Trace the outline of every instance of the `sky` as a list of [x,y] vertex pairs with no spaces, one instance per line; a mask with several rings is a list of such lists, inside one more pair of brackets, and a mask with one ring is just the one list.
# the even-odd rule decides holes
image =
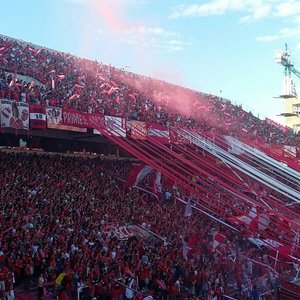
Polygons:
[[[57,50],[62,51],[108,64],[130,71],[181,85],[206,93],[221,96],[239,104],[264,118],[265,116],[273,118],[283,111],[283,100],[274,98],[282,93],[282,86],[284,71],[283,67],[275,63],[275,53],[284,49],[286,42],[289,47],[295,67],[300,70],[300,0],[294,0],[26,0],[2,1],[0,13],[0,33],[12,37]],[[300,94],[300,79],[294,78],[297,86]],[[277,122],[283,121],[282,117],[276,117]]]

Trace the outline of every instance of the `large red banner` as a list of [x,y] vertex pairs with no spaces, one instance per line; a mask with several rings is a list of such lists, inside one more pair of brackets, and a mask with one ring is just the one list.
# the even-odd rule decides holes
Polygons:
[[73,126],[64,125],[63,123],[62,116],[62,108],[59,107],[49,106],[46,108],[47,118],[47,127],[53,129],[65,130],[70,131],[83,132],[87,132],[87,128],[81,128]]
[[73,126],[84,128],[89,128],[91,127],[91,123],[96,123],[100,125],[98,126],[105,126],[104,115],[100,114],[95,114],[80,112],[75,110],[67,109],[63,109],[62,119],[64,125]]
[[31,128],[46,129],[46,110],[45,106],[37,104],[34,104],[30,105],[30,124]]

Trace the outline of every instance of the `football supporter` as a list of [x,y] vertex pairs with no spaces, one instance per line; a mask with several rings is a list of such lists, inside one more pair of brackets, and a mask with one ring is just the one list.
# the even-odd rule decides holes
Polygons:
[[200,130],[207,135],[227,134],[238,137],[244,137],[269,143],[281,144],[283,143],[294,146],[299,146],[299,136],[295,137],[288,129],[275,123],[268,119],[263,121],[227,100],[219,97],[197,92],[161,81],[131,73],[95,61],[91,61],[73,56],[72,55],[34,46],[20,41],[6,38],[0,38],[0,97],[17,101],[70,108],[86,112],[100,113],[113,116],[121,116],[129,119],[169,126],[178,126]]
[[[246,297],[250,295],[252,285],[256,284],[258,293],[270,293],[273,282],[268,266],[273,262],[266,250],[262,251],[244,238],[236,236],[228,229],[205,216],[194,213],[189,217],[184,217],[185,207],[177,202],[176,207],[172,200],[165,204],[156,199],[147,198],[136,189],[122,189],[123,183],[131,166],[131,162],[96,158],[84,158],[60,155],[12,153],[0,152],[0,180],[1,186],[0,235],[2,259],[0,274],[2,295],[12,293],[14,280],[19,290],[36,288],[40,300],[48,293],[53,293],[60,299],[76,299],[78,291],[83,299],[102,298],[130,299],[134,297],[141,298],[153,297],[157,299],[212,299],[216,297],[222,300],[222,295],[228,293]],[[226,238],[223,242],[216,246],[214,240],[216,232],[223,232]],[[189,248],[183,256],[183,239]],[[278,262],[278,269],[287,267]]]

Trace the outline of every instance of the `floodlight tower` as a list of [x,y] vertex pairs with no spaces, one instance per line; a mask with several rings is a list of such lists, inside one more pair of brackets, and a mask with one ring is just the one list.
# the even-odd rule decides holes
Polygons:
[[293,74],[300,78],[300,73],[295,67],[290,58],[290,53],[289,53],[287,44],[285,44],[285,51],[281,51],[277,52],[275,59],[276,63],[282,65],[284,68],[283,93],[280,97],[284,99],[285,112],[279,115],[286,117],[285,121],[286,125],[294,129],[294,132],[297,133],[300,131],[300,103],[297,94],[294,82],[292,78],[292,74]]
[[285,51],[281,51],[277,52],[275,60],[277,64],[281,64],[284,68],[284,92],[282,96],[284,98],[292,98],[297,97],[295,86],[291,76],[292,73],[296,75],[299,79],[300,77],[300,73],[299,71],[295,69],[294,64],[291,62],[290,57],[290,53],[289,53],[287,44],[285,44]]

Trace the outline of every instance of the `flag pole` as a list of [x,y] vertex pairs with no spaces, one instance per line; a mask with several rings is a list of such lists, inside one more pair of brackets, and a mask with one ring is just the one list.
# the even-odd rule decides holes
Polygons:
[[[240,231],[236,228],[219,219],[208,213],[202,210],[194,205],[192,205],[192,209],[193,208],[199,211],[216,221],[234,230],[239,232]],[[176,199],[185,204],[187,203],[187,202],[177,197],[176,198]]]
[[274,270],[276,270],[277,262],[279,253],[278,249],[277,251],[274,265]]

